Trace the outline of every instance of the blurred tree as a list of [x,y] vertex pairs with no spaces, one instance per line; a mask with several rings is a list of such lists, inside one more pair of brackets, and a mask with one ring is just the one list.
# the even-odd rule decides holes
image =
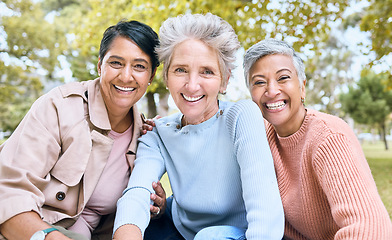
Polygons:
[[[264,38],[274,38],[283,39],[291,43],[297,51],[311,51],[316,55],[321,55],[320,43],[327,41],[329,37],[330,23],[340,19],[349,2],[348,0],[329,0],[325,1],[313,0],[305,1],[267,0],[263,1],[249,0],[217,0],[213,1],[201,0],[135,0],[107,1],[85,0],[64,0],[60,1],[46,0],[46,5],[50,10],[55,10],[59,13],[55,21],[67,24],[67,34],[73,38],[72,49],[67,56],[72,65],[74,77],[79,80],[87,80],[97,76],[95,68],[90,67],[96,65],[99,42],[103,32],[107,27],[116,23],[122,19],[136,19],[149,25],[158,32],[161,23],[168,18],[189,12],[194,13],[202,13],[211,12],[220,16],[233,26],[242,44],[245,49]],[[153,116],[156,111],[156,106],[154,100],[154,94],[161,94],[160,99],[166,99],[167,91],[159,73],[155,80],[148,90],[147,96],[149,103],[149,117]]]
[[[60,29],[45,19],[47,15],[41,8],[40,2],[27,0],[23,1],[13,0],[7,0],[1,2],[3,10],[0,19],[3,40],[0,46],[0,128],[2,131],[8,130],[13,130],[17,125],[32,103],[42,92],[44,82],[58,80],[54,73],[59,64],[57,57],[62,52],[63,34]],[[10,14],[4,14],[6,8]]]
[[[360,30],[369,33],[370,38],[371,42],[371,46],[366,46],[371,50],[363,54],[375,53],[375,57],[369,61],[369,66],[378,65],[385,63],[386,59],[392,57],[392,21],[391,17],[392,7],[392,0],[366,0],[369,4],[360,12],[353,13],[352,15],[348,16],[344,23],[346,26],[359,26]],[[392,89],[392,66],[390,66],[389,71],[389,79],[386,83],[389,89]]]
[[340,95],[343,110],[351,116],[357,123],[369,125],[373,127],[377,127],[379,129],[380,137],[384,142],[386,151],[388,149],[388,143],[386,139],[387,132],[386,125],[388,118],[392,112],[392,90],[387,90],[385,86],[385,82],[388,78],[388,73],[383,73],[377,74],[367,68],[361,72],[361,77],[356,87],[350,87],[348,93]]
[[353,77],[350,71],[354,55],[342,41],[335,35],[330,35],[327,41],[319,44],[322,46],[322,53],[308,59],[306,63],[307,84],[306,99],[306,104],[317,105],[320,109],[322,111],[330,114],[339,116],[341,112],[340,109],[339,92],[341,92],[343,87],[350,84],[354,81]]
[[392,52],[392,44],[391,40],[392,36],[392,22],[391,18],[392,6],[392,0],[368,0],[370,4],[361,14],[362,16],[360,19],[360,27],[362,31],[367,31],[371,33],[372,49],[376,54],[378,60]]

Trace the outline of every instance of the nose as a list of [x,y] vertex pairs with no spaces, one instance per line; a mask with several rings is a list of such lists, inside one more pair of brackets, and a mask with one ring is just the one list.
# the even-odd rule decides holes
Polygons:
[[194,73],[190,74],[189,75],[186,83],[186,87],[188,91],[192,92],[196,92],[200,87],[199,81],[199,77],[198,74]]
[[127,67],[125,67],[122,69],[120,79],[124,82],[129,82],[133,80],[133,70],[131,66]]
[[266,90],[265,94],[267,97],[271,97],[272,98],[278,95],[281,91],[279,85],[276,81],[270,81],[266,86]]

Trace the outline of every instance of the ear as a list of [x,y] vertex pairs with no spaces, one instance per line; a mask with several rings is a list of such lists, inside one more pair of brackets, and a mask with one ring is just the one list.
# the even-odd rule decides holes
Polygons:
[[220,87],[219,92],[223,94],[226,93],[227,86],[231,75],[231,71],[230,70],[226,80],[222,83]]
[[306,97],[306,79],[302,81],[304,82],[303,83],[301,87],[301,97],[305,99]]
[[100,57],[98,60],[97,67],[98,74],[100,77],[101,73],[101,67],[102,63]]

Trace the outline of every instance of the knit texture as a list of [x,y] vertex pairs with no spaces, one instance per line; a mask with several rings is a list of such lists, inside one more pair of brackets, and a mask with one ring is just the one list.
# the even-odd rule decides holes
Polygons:
[[345,239],[392,240],[392,224],[379,195],[369,167],[360,145],[355,135],[349,126],[340,118],[313,110],[307,108],[307,114],[301,128],[295,133],[288,137],[279,137],[270,123],[266,123],[267,135],[274,160],[278,183],[285,214],[285,239],[321,239],[326,240],[331,239],[340,240]]
[[181,234],[187,239],[193,239],[195,234],[202,229],[209,226],[229,225],[247,229],[246,236],[248,240],[273,239],[282,239],[284,227],[284,217],[271,154],[268,145],[261,113],[256,104],[249,100],[244,100],[236,103],[219,102],[220,109],[215,116],[200,124],[181,127],[182,114],[176,114],[156,121],[156,128],[142,137],[139,144],[135,166],[125,193],[118,203],[115,228],[125,224],[135,224],[144,232],[149,220],[149,196],[152,191],[151,183],[158,180],[167,169],[174,197],[172,208],[173,222]]

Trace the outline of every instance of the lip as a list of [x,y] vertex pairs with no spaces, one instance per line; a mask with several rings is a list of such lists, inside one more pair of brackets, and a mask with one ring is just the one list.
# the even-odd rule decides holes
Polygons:
[[137,88],[127,87],[115,85],[113,83],[114,88],[117,90],[124,92],[132,92]]
[[205,95],[193,96],[189,96],[182,93],[182,95],[181,93],[182,97],[188,102],[192,102],[190,103],[196,102],[200,100],[205,97]]

